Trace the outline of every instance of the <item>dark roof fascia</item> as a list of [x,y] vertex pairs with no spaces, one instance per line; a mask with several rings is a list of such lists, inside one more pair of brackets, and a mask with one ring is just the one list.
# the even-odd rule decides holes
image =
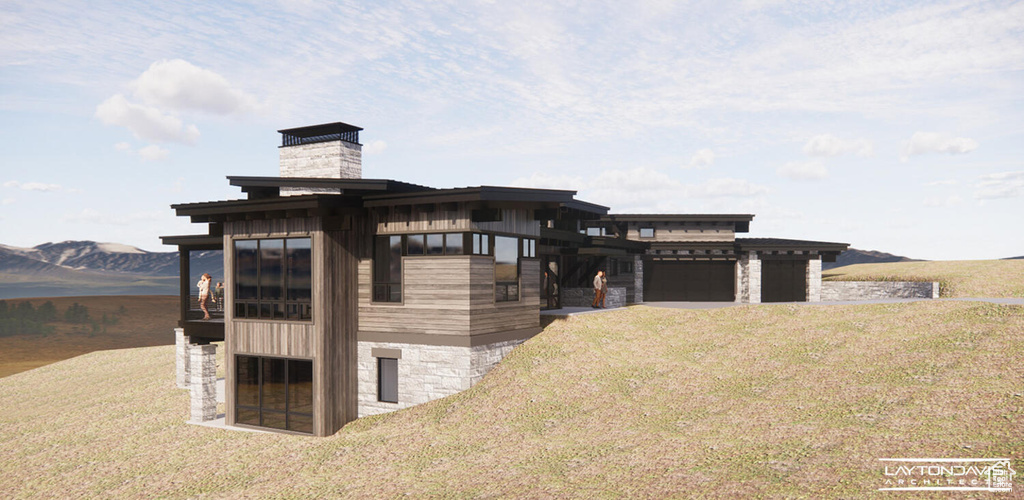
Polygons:
[[365,191],[374,192],[405,193],[437,190],[435,188],[387,179],[340,179],[318,178],[279,177],[227,176],[230,185],[240,187],[245,191],[249,188],[260,188],[301,187],[316,188],[339,189],[346,195],[346,191]]
[[314,137],[337,132],[355,132],[362,131],[363,128],[345,123],[341,122],[328,123],[278,130],[279,133],[291,135],[298,137]]
[[643,243],[653,250],[705,250],[711,249],[716,250],[734,250],[738,247],[734,241],[681,241],[677,242],[669,241],[652,241]]
[[607,212],[608,208],[574,199],[576,191],[487,186],[436,190],[410,194],[391,194],[369,195],[364,197],[366,207],[453,202],[482,202],[538,204],[568,207],[584,211]]
[[317,208],[346,206],[344,197],[336,195],[298,195],[275,198],[269,198],[254,200],[231,200],[207,202],[181,204],[171,205],[178,216],[194,216],[269,211],[318,209]]
[[648,248],[648,244],[644,242],[619,238],[612,236],[587,236],[587,246],[594,247],[616,248],[629,250],[642,251]]
[[206,250],[214,250],[223,248],[223,237],[219,236],[204,235],[183,235],[163,236],[159,237],[164,245],[169,245],[178,246],[185,249]]
[[841,252],[846,250],[850,247],[848,243],[829,242],[772,238],[736,238],[736,245],[740,250],[769,251],[808,250],[823,252]]
[[601,218],[602,221],[615,222],[722,222],[750,222],[755,217],[754,214],[609,214]]

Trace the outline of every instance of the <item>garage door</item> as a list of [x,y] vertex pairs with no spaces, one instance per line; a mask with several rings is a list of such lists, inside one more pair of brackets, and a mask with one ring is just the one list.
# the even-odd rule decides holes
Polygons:
[[735,261],[672,261],[644,260],[644,301],[735,301]]
[[785,302],[806,301],[806,271],[807,261],[801,260],[762,260],[762,287],[761,298],[762,302]]

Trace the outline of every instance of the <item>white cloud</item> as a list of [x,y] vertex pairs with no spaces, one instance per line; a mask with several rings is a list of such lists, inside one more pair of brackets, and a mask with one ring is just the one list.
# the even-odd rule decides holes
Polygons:
[[15,203],[17,199],[11,198],[5,198],[1,200],[0,201],[0,205],[10,205]]
[[152,107],[131,103],[122,94],[117,94],[97,106],[95,114],[104,124],[122,126],[127,128],[138,138],[155,142],[177,142],[187,144],[193,144],[198,140],[200,133],[195,125],[185,125],[180,118],[162,112],[158,109]]
[[861,156],[869,156],[873,154],[873,146],[871,142],[865,139],[847,140],[842,139],[830,134],[821,134],[812,138],[804,145],[803,150],[808,156],[817,157],[832,157],[844,154],[855,154]]
[[134,96],[146,103],[159,108],[180,111],[200,111],[213,114],[226,115],[246,112],[255,108],[255,100],[252,96],[232,87],[224,77],[212,71],[198,67],[181,59],[156,61],[131,84]]
[[114,148],[119,151],[130,151],[132,147],[130,143],[126,142],[119,142],[115,144],[114,143]]
[[928,207],[950,207],[958,205],[964,201],[959,195],[951,195],[945,198],[937,197],[928,198],[924,200],[924,205]]
[[713,150],[704,148],[697,151],[691,158],[688,164],[682,168],[690,168],[708,166],[712,165],[714,163],[715,157]]
[[1024,171],[1017,171],[1015,172],[1005,172],[980,176],[976,185],[975,198],[980,200],[1018,197],[1024,195]]
[[714,178],[701,183],[691,184],[683,183],[662,172],[644,167],[637,168],[605,170],[592,177],[562,176],[537,173],[513,181],[512,185],[518,186],[551,189],[565,189],[577,191],[577,198],[612,207],[619,213],[636,212],[672,212],[695,210],[695,199],[720,199],[745,198],[765,194],[771,191],[769,187],[753,183],[744,179],[728,178]]
[[374,140],[363,146],[362,151],[364,154],[371,155],[379,154],[383,152],[387,149],[387,143],[382,140]]
[[941,180],[929,182],[925,184],[926,187],[945,186],[952,186],[958,184],[958,180]]
[[910,156],[932,153],[957,154],[966,154],[978,148],[979,144],[974,139],[962,137],[954,137],[948,134],[929,132],[915,132],[909,140],[904,142],[900,160],[906,161]]
[[145,161],[156,161],[165,159],[168,155],[169,151],[156,145],[149,145],[139,149],[138,153],[141,159]]
[[795,180],[819,180],[828,177],[828,169],[819,161],[815,160],[804,162],[788,162],[775,170],[779,176]]
[[57,184],[51,184],[36,182],[32,182],[22,183],[15,180],[4,182],[3,187],[19,189],[25,191],[50,192],[60,191],[64,188]]

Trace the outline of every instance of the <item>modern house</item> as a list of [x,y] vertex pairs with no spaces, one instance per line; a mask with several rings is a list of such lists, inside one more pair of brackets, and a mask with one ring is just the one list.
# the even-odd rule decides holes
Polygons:
[[[226,424],[326,436],[358,417],[401,409],[468,389],[513,348],[540,331],[540,311],[589,303],[590,283],[598,269],[608,272],[611,305],[657,301],[723,301],[752,302],[821,300],[821,260],[832,261],[847,244],[807,241],[735,238],[748,231],[753,214],[609,214],[609,208],[577,199],[574,191],[486,186],[440,189],[384,179],[362,179],[359,128],[343,122],[281,130],[280,177],[228,177],[247,196],[243,199],[173,205],[176,214],[209,226],[205,235],[163,237],[163,243],[178,246],[181,257],[181,319],[179,333],[179,385],[188,377],[193,390],[193,418],[212,419],[212,342],[224,340],[226,367]],[[194,293],[197,270],[190,267],[191,252],[223,249],[225,291],[222,314],[202,321]]]

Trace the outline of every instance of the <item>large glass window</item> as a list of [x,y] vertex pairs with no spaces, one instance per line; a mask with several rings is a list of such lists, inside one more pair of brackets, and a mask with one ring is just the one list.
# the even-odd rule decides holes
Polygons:
[[402,274],[403,237],[398,235],[392,236],[378,236],[375,240],[375,247],[373,300],[380,302],[402,302],[401,292]]
[[239,240],[235,242],[235,318],[308,321],[312,319],[312,257],[310,238]]
[[312,361],[280,358],[237,355],[236,360],[236,423],[307,433],[313,433],[313,410]]
[[494,236],[495,277],[495,302],[519,301],[518,279],[519,275],[518,259],[519,255],[519,238],[503,236]]

